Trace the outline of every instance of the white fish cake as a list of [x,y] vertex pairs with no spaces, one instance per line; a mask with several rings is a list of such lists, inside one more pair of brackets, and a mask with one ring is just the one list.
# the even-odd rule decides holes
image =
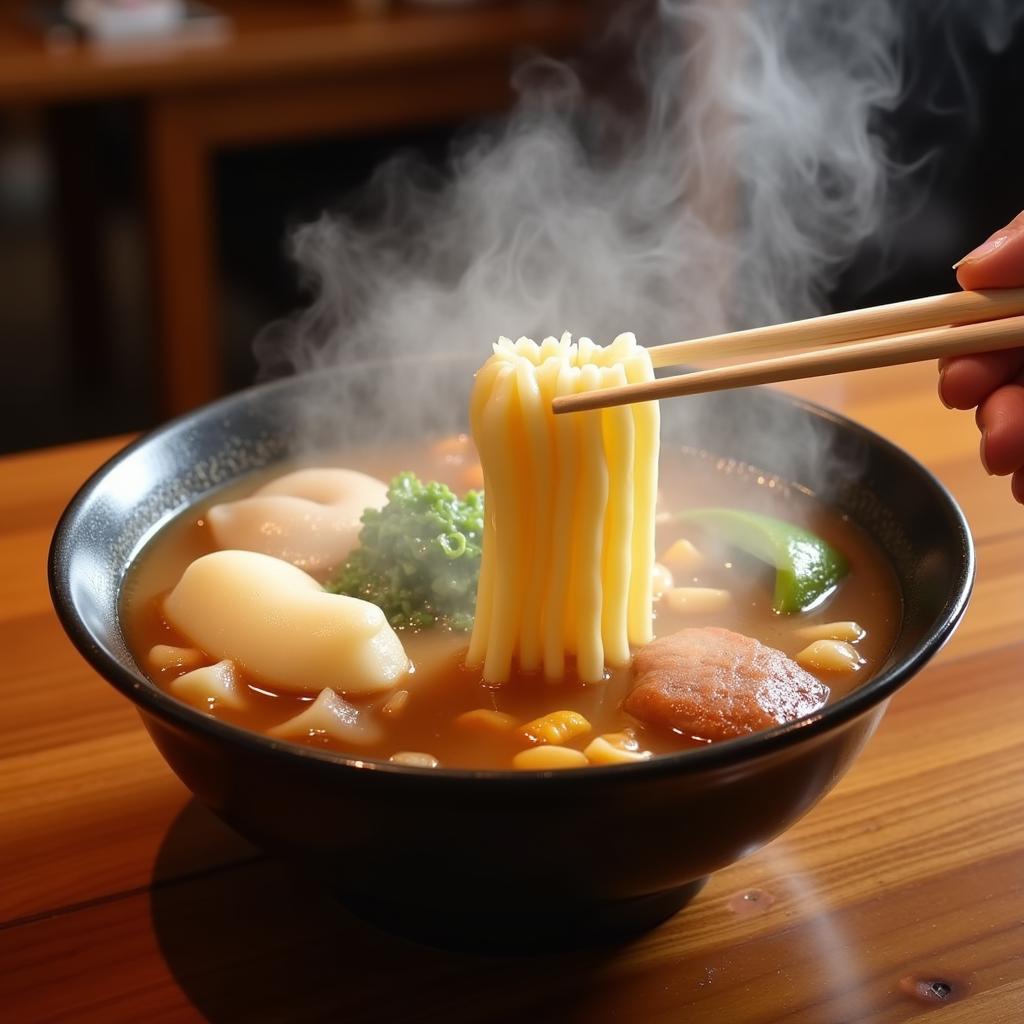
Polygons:
[[323,575],[342,564],[358,543],[362,514],[368,508],[381,509],[386,502],[387,485],[381,480],[357,471],[340,468],[309,468],[283,475],[243,499],[214,505],[208,510],[206,518],[217,546],[223,549],[256,551],[282,559],[312,574]]
[[197,668],[178,677],[171,682],[168,688],[174,696],[195,707],[211,712],[220,707],[239,709],[245,708],[244,687],[239,678],[235,665],[229,660],[222,660],[214,664]]
[[331,740],[344,745],[364,745],[379,741],[381,733],[379,725],[367,717],[366,713],[361,711],[329,688],[324,688],[305,711],[268,730],[268,734],[280,738],[298,740]]
[[293,693],[317,693],[326,687],[347,693],[366,694],[388,690],[408,673],[409,661],[399,639],[377,605],[355,598],[325,592],[313,577],[294,566],[268,555],[246,551],[221,551],[202,556],[191,563],[164,602],[164,615],[190,642],[214,658],[232,660],[254,680],[276,690]]

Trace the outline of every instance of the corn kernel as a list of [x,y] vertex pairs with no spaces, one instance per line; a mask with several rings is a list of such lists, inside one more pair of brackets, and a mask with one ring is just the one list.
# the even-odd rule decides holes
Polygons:
[[866,662],[849,643],[834,640],[822,639],[813,642],[797,654],[795,660],[802,666],[808,669],[830,672],[855,672]]
[[513,759],[513,766],[516,770],[529,771],[545,771],[584,767],[588,765],[587,757],[580,751],[567,747],[555,745],[545,745],[529,748],[518,753]]
[[396,716],[402,712],[408,702],[409,696],[409,690],[402,689],[393,693],[381,707],[381,711],[385,714],[392,716]]
[[646,750],[626,749],[613,739],[622,734],[608,734],[594,739],[583,751],[590,764],[601,765],[638,762],[648,760],[653,756],[651,751]]
[[591,730],[590,723],[581,715],[575,711],[562,710],[550,713],[525,724],[518,730],[533,744],[562,744],[568,740],[587,733]]
[[663,554],[661,560],[671,571],[686,574],[692,574],[700,569],[704,563],[703,557],[693,543],[685,539],[677,539]]
[[440,762],[433,756],[428,753],[409,751],[402,751],[391,756],[390,761],[393,763],[411,767],[428,768],[438,767]]
[[634,729],[627,728],[615,733],[603,734],[602,738],[618,748],[628,751],[634,752],[639,751],[640,747]]
[[810,642],[820,640],[834,640],[855,643],[866,636],[866,631],[855,621],[836,621],[838,622],[822,623],[801,628],[794,631],[794,635],[803,640]]
[[723,589],[700,587],[676,587],[667,591],[663,597],[671,611],[681,614],[704,615],[721,612],[730,608],[732,601],[730,592]]
[[161,644],[157,644],[149,650],[148,659],[151,666],[158,670],[173,668],[192,669],[202,666],[207,659],[199,649]]
[[653,566],[652,575],[652,593],[653,597],[657,598],[673,587],[674,581],[671,571],[663,564],[655,562]]
[[494,710],[481,708],[465,712],[457,716],[455,720],[456,725],[483,731],[505,733],[510,731],[515,727],[517,720],[514,716]]

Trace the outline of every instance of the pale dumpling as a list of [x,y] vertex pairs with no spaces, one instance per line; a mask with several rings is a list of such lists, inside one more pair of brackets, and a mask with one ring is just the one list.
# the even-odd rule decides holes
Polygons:
[[333,740],[342,745],[356,745],[372,743],[380,739],[380,727],[364,713],[330,689],[325,688],[311,704],[299,714],[268,730],[269,735],[287,739],[304,740],[314,739]]
[[217,546],[223,549],[258,551],[285,560],[310,573],[321,576],[343,563],[357,543],[361,526],[360,517],[367,508],[381,509],[386,502],[387,486],[383,481],[357,471],[338,468],[308,468],[284,475],[257,490],[250,497],[211,506],[206,517]]
[[185,673],[172,681],[169,685],[170,692],[183,701],[203,710],[213,711],[220,707],[240,709],[245,707],[244,687],[239,678],[234,664],[228,660],[223,660],[214,664],[201,667]]
[[401,643],[379,607],[360,599],[328,593],[307,572],[276,558],[251,551],[218,551],[194,560],[164,601],[166,619],[192,643],[213,658],[231,660],[253,680],[279,690],[296,693],[318,693],[325,687],[349,693],[372,693],[389,689],[409,671],[409,662]]

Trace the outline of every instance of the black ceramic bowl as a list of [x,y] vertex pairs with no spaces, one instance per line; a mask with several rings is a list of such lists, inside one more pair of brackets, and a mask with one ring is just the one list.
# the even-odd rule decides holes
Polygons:
[[[148,538],[175,513],[249,471],[388,430],[397,437],[454,427],[465,406],[462,396],[428,404],[426,419],[406,394],[380,395],[380,368],[358,365],[333,376],[300,377],[239,393],[171,423],[128,447],[94,475],[72,501],[56,531],[49,560],[52,597],[66,632],[93,667],[134,703],[163,757],[198,798],[248,838],[317,872],[358,912],[427,939],[483,946],[595,941],[652,925],[677,910],[712,872],[759,848],[798,819],[841,778],[877,725],[889,699],[948,639],[965,609],[974,575],[973,545],[963,516],[946,490],[906,453],[848,420],[771,392],[747,391],[664,404],[663,445],[695,445],[785,477],[820,494],[863,526],[888,553],[903,589],[904,618],[895,647],[881,671],[859,689],[805,719],[751,736],[630,765],[548,774],[413,769],[277,742],[226,724],[179,703],[147,681],[125,646],[117,607],[125,571]],[[439,362],[417,369],[417,391],[432,397],[454,375],[452,366]]]

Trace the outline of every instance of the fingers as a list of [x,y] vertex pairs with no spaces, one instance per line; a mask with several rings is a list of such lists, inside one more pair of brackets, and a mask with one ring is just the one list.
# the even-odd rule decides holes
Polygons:
[[1013,496],[1018,503],[1024,505],[1024,469],[1015,472],[1012,477],[1011,488]]
[[[983,464],[991,475],[1012,475],[1011,488],[1015,500],[1024,505],[1024,387],[1020,382],[1024,373],[1024,348],[976,356],[954,358],[940,361],[939,395],[942,401],[952,408],[967,409],[977,405],[976,419],[982,434],[980,451]],[[960,261],[956,267],[958,283],[966,290],[1024,287],[1024,216],[1023,212]]]
[[962,288],[972,290],[1024,286],[1024,210],[1016,218],[1003,228],[999,229],[988,239],[957,263],[957,280]]
[[[1024,387],[1014,382],[999,388],[979,406],[976,418],[982,432],[981,453],[982,462],[989,473],[1000,476],[1020,473],[1024,468]],[[1014,493],[1016,497],[1018,481],[1014,479]]]
[[1024,348],[977,355],[949,358],[940,362],[939,393],[941,400],[949,407],[957,409],[969,409],[977,406],[996,389],[1014,379],[1024,368]]
[[[940,361],[939,397],[948,407],[966,409],[979,405],[990,394],[1014,378],[1024,367],[1024,348],[975,356],[953,358]],[[973,289],[1024,287],[1024,211],[957,263],[957,278],[962,288]]]

